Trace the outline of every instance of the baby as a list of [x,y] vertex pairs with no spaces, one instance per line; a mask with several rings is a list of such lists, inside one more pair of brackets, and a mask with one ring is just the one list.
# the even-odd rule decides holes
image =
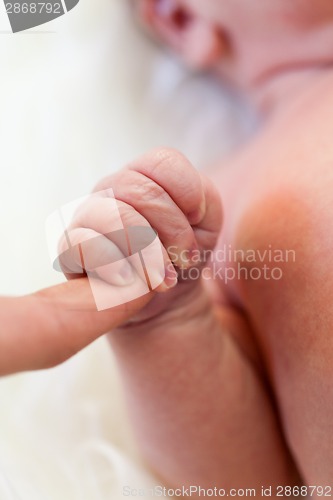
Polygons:
[[[172,487],[198,485],[203,488],[238,489],[272,487],[272,496],[331,496],[333,483],[333,340],[333,276],[331,258],[333,239],[333,143],[331,139],[333,116],[333,3],[329,0],[133,0],[139,17],[154,35],[177,51],[192,68],[210,70],[245,91],[265,117],[260,132],[228,161],[211,171],[210,178],[198,172],[178,151],[163,149],[151,152],[98,184],[96,191],[112,189],[125,227],[146,226],[155,229],[161,242],[166,273],[165,281],[155,290],[131,302],[100,313],[94,311],[85,277],[30,297],[30,311],[36,310],[35,318],[49,333],[47,345],[54,346],[56,331],[62,330],[63,346],[46,353],[43,360],[24,365],[13,342],[2,362],[2,373],[58,363],[101,334],[110,331],[109,338],[120,367],[130,414],[143,457],[160,480]],[[79,209],[70,229],[80,234],[90,231],[104,235],[109,232],[108,199]],[[133,269],[122,270],[124,289],[133,287]],[[21,302],[15,305],[15,312],[28,307]],[[35,325],[30,338],[39,338]],[[65,271],[74,273],[67,261]]]

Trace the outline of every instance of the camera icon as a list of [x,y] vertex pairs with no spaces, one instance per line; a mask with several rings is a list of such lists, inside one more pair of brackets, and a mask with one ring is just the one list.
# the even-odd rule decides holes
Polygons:
[[[165,280],[165,269],[162,246],[157,234],[150,226],[136,226],[124,227],[112,189],[107,189],[75,200],[63,206],[51,214],[46,221],[46,234],[49,253],[53,267],[56,271],[63,272],[68,275],[87,276],[95,302],[97,310],[105,310],[129,302],[154,290]],[[91,210],[101,202],[108,210],[105,219],[109,221],[102,234],[89,229],[72,229],[71,222],[83,207],[87,207]]]

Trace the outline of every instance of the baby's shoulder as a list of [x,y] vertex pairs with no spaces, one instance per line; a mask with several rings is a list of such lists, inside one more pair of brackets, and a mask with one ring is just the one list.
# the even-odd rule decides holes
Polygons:
[[333,145],[332,134],[333,112],[333,85],[323,96],[320,92],[302,101],[283,116],[265,128],[252,143],[236,156],[228,167],[228,173],[220,179],[222,200],[228,200],[226,213],[231,219],[225,223],[229,226],[229,237],[238,242],[246,240],[252,244],[268,243],[272,244],[294,244],[315,250],[317,246],[313,243],[318,240],[323,247],[328,241],[332,245],[333,225]]
[[287,288],[296,290],[308,283],[307,290],[314,290],[332,277],[332,294],[333,290],[333,266],[331,262],[331,250],[333,246],[333,148],[331,125],[333,121],[333,96],[332,92],[332,107],[325,111],[325,107],[315,110],[309,106],[300,115],[300,109],[296,109],[294,114],[266,129],[226,167],[226,173],[218,176],[222,199],[225,206],[225,226],[219,245],[224,249],[238,250],[232,257],[234,267],[239,276],[232,286],[237,295],[258,294],[256,296],[282,294]]

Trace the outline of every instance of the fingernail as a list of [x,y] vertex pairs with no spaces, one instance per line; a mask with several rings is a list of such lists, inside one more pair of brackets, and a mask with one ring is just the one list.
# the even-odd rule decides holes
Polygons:
[[171,263],[165,267],[165,276],[164,280],[167,287],[168,288],[170,289],[175,287],[178,283],[178,274],[173,265]]
[[175,287],[178,283],[178,274],[174,267],[172,263],[168,263],[163,271],[159,271],[158,275],[158,279],[156,282],[155,287],[153,287],[153,289],[157,288],[161,291],[166,291]]
[[176,266],[181,269],[186,269],[191,265],[190,256],[190,251],[188,250],[180,250],[178,254],[177,259],[175,262]]
[[194,242],[192,246],[189,250],[183,250],[179,252],[177,261],[176,262],[177,267],[181,268],[182,269],[187,269],[198,262],[199,248],[196,242]]
[[135,278],[131,265],[125,260],[122,265],[122,266],[119,271],[115,276],[114,282],[118,285],[123,286],[127,286],[133,283]]

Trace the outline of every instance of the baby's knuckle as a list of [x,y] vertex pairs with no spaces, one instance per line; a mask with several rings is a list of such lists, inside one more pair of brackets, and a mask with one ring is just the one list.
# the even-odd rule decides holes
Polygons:
[[148,203],[153,203],[161,199],[167,198],[167,194],[163,187],[158,184],[153,180],[138,173],[129,171],[127,176],[124,180],[124,186],[126,186],[127,198],[131,203],[135,207],[139,207]]
[[176,149],[170,148],[161,148],[154,152],[154,169],[161,169],[168,168],[176,166],[180,168],[183,166],[189,166],[189,160],[185,156],[185,155]]
[[143,182],[139,188],[135,190],[135,195],[138,199],[138,201],[153,202],[166,197],[166,193],[164,189],[154,181],[147,179],[147,181]]

